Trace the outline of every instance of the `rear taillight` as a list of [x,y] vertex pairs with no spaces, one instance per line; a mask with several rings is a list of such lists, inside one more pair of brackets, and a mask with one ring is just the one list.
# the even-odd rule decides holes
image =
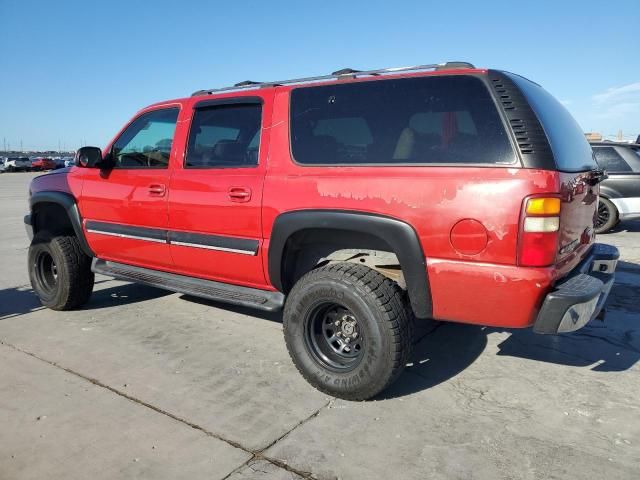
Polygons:
[[560,223],[560,198],[547,196],[543,197],[529,197],[524,200],[523,211],[520,227],[518,255],[518,264],[523,266],[540,267],[552,265],[555,261],[558,247],[558,239]]

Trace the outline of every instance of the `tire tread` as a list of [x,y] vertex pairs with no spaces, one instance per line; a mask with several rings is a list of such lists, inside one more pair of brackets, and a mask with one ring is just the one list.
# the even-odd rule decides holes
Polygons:
[[[349,392],[341,392],[340,397],[349,400],[364,400],[372,397],[385,389],[396,380],[402,372],[410,357],[412,348],[413,322],[413,317],[404,291],[395,282],[372,269],[365,266],[352,263],[343,262],[326,265],[311,271],[302,277],[291,292],[290,297],[294,297],[297,289],[306,284],[322,280],[328,277],[344,281],[352,285],[355,290],[369,296],[375,301],[376,307],[383,316],[384,322],[383,328],[388,329],[391,346],[391,367],[386,376],[381,376],[367,385],[366,389]],[[308,382],[321,391],[331,395],[336,394],[327,389],[297,364],[294,359],[294,364],[300,373]],[[291,340],[285,332],[285,338],[289,352],[293,359]],[[285,331],[287,327],[285,318]]]

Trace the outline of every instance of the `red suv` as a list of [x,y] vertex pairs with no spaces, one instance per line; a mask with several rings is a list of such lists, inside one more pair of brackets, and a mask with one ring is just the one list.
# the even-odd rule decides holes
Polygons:
[[31,166],[32,170],[37,170],[41,171],[48,170],[52,170],[56,169],[56,164],[54,160],[50,158],[42,157],[38,157],[31,162]]
[[598,316],[613,283],[618,252],[615,247],[594,243],[594,222],[602,173],[582,132],[567,110],[539,85],[515,74],[457,63],[371,71],[342,70],[326,76],[264,83],[244,82],[228,88],[198,91],[190,97],[153,104],[136,114],[104,150],[86,146],[77,153],[77,167],[36,178],[31,185],[31,211],[24,221],[34,236],[29,251],[30,281],[44,305],[57,310],[76,308],[87,302],[92,292],[94,272],[201,297],[268,310],[284,308],[284,335],[291,357],[303,376],[319,390],[347,399],[367,399],[377,394],[398,377],[410,355],[412,323],[432,319],[514,328],[531,327],[539,333],[571,332]]

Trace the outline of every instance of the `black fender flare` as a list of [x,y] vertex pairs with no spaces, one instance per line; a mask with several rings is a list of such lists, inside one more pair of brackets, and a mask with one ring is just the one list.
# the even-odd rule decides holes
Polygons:
[[95,256],[86,239],[82,226],[82,219],[75,198],[70,194],[64,192],[54,191],[40,191],[33,194],[30,198],[31,224],[35,224],[33,220],[34,210],[38,204],[47,203],[51,203],[59,205],[65,210],[72,226],[75,234],[79,241],[81,247],[86,255],[91,257]]
[[270,280],[273,286],[280,291],[284,290],[282,277],[283,257],[287,241],[296,232],[308,229],[342,230],[368,234],[379,238],[389,245],[398,258],[404,275],[411,305],[416,316],[420,318],[428,318],[432,316],[432,304],[425,258],[417,233],[410,224],[397,219],[372,213],[338,210],[299,210],[281,214],[275,219],[270,240],[268,254],[268,271]]

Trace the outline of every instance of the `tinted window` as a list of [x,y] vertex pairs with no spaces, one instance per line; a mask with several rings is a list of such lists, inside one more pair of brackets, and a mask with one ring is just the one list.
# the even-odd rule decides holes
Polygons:
[[258,157],[259,137],[261,125],[261,104],[231,104],[197,109],[194,114],[190,134],[185,167],[213,168],[254,166],[258,164]]
[[175,109],[166,109],[145,113],[133,121],[125,130],[114,144],[111,152],[115,162],[115,168],[167,168],[179,110]]
[[292,152],[296,161],[303,164],[410,164],[414,163],[489,164],[512,164],[515,160],[510,142],[489,93],[481,80],[470,76],[437,76],[429,77],[375,81],[293,89],[291,93],[291,126]]
[[622,172],[631,171],[630,167],[613,147],[593,147],[597,162],[600,167],[610,172]]
[[555,160],[556,165],[559,170],[573,172],[590,170],[597,167],[589,144],[581,128],[565,107],[550,94],[540,86],[520,76],[506,73],[521,90],[540,121],[550,144]]

